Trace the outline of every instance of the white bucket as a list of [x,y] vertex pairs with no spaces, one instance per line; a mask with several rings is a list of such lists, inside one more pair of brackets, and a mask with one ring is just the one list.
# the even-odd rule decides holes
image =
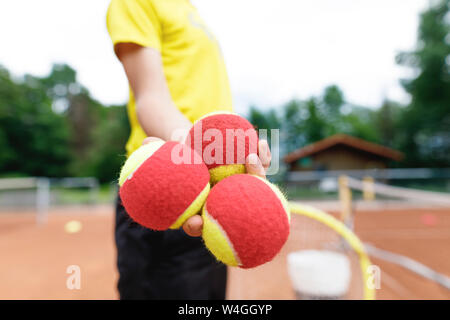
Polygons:
[[294,288],[299,298],[304,299],[342,299],[346,294],[350,285],[351,271],[350,262],[347,256],[337,252],[325,250],[303,250],[288,254],[288,271]]

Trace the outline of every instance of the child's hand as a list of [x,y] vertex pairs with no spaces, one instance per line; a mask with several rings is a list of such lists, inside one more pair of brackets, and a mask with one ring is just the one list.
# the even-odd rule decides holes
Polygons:
[[[247,173],[257,175],[263,178],[267,177],[265,174],[270,165],[271,159],[271,154],[267,140],[260,140],[258,147],[259,157],[255,154],[251,154],[247,157],[246,162],[246,167]],[[201,236],[202,232],[203,221],[200,215],[196,215],[186,220],[183,226],[184,231],[189,235],[194,237]]]

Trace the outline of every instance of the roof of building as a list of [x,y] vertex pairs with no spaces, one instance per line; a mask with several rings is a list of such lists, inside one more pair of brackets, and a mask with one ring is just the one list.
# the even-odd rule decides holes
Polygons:
[[305,157],[315,154],[332,147],[341,144],[385,158],[397,161],[401,160],[404,155],[400,152],[384,146],[344,134],[337,134],[324,139],[296,150],[290,153],[283,158],[286,163],[291,163]]

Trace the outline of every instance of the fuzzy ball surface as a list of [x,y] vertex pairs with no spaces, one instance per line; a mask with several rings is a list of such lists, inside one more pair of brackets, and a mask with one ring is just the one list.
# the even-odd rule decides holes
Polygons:
[[258,135],[251,123],[244,118],[234,113],[222,113],[218,112],[207,115],[195,122],[189,133],[186,141],[189,146],[202,156],[204,162],[210,171],[213,184],[230,175],[245,172],[245,160],[250,153],[258,153]]
[[215,185],[211,190],[204,207],[202,215],[204,220],[203,233],[203,238],[206,246],[219,260],[230,266],[238,266],[242,268],[250,268],[258,266],[271,260],[275,257],[287,240],[290,228],[290,215],[286,200],[276,186],[258,177],[247,174],[237,174],[224,179]]
[[209,192],[209,173],[207,167],[202,163],[184,162],[180,161],[181,154],[194,152],[188,146],[174,142],[153,142],[138,148],[128,159],[122,169],[121,176],[119,182],[120,188],[119,193],[123,204],[127,212],[132,219],[144,227],[155,230],[163,230],[180,227],[186,219],[200,211]]

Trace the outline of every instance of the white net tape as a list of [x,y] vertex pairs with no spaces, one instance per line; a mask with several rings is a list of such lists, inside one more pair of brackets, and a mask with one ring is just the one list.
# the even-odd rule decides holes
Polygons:
[[[450,194],[446,193],[440,192],[425,191],[412,189],[399,187],[395,187],[380,183],[374,183],[371,187],[373,191],[377,194],[389,197],[399,198],[406,199],[412,199],[416,201],[431,202],[437,205],[450,206]],[[348,186],[352,189],[364,191],[365,187],[364,181],[357,180],[350,177],[348,177]]]

